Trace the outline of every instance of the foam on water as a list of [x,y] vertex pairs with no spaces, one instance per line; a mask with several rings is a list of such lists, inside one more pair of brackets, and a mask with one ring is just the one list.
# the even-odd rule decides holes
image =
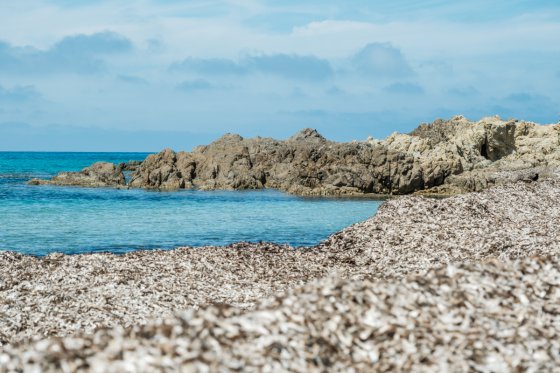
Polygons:
[[194,191],[158,192],[139,190],[118,190],[106,188],[82,188],[26,185],[31,177],[49,177],[62,170],[78,170],[96,161],[120,162],[144,159],[147,154],[141,153],[0,153],[0,250],[10,250],[37,255],[53,252],[75,253],[105,251],[120,253],[139,249],[168,248],[188,246],[223,245],[239,241],[267,241],[301,246],[314,245],[340,229],[369,217],[375,213],[381,201],[358,199],[302,198],[271,190],[255,191]]

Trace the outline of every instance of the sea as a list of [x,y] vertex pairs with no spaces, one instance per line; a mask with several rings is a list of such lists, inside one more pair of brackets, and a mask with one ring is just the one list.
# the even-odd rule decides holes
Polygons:
[[374,215],[381,201],[361,198],[307,198],[290,195],[276,190],[236,191],[208,191],[186,190],[169,192],[147,191],[138,189],[120,190],[108,188],[89,188],[27,185],[31,178],[48,178],[61,171],[77,171],[98,161],[119,162],[144,159],[149,153],[112,153],[0,152],[0,249],[39,256],[59,252],[70,254],[100,252],[123,253],[143,249],[167,249],[183,246],[225,245],[240,241],[288,244],[298,247],[315,245],[341,229]]

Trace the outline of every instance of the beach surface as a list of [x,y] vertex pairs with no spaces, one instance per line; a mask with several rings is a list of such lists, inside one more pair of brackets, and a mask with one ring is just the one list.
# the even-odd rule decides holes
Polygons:
[[150,371],[179,369],[272,371],[280,369],[297,371],[365,369],[466,370],[542,370],[560,366],[559,341],[560,333],[560,253],[560,206],[558,177],[546,180],[513,183],[445,199],[404,196],[385,202],[374,217],[343,230],[315,247],[297,248],[264,243],[258,244],[240,243],[225,247],[183,248],[167,251],[142,251],[125,254],[51,255],[39,258],[8,252],[0,253],[0,370],[40,368],[45,371]]

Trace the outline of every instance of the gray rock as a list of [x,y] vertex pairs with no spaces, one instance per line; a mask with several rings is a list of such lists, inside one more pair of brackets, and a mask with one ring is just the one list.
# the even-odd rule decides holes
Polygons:
[[297,133],[291,137],[290,137],[288,141],[308,141],[321,142],[325,142],[327,141],[317,130],[309,128],[306,128]]

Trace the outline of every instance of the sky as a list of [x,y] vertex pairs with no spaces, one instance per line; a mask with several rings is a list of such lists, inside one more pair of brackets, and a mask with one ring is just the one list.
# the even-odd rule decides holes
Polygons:
[[304,127],[315,128],[326,137],[338,141],[383,138],[394,131],[407,133],[421,123],[461,114],[473,120],[492,115],[552,124],[560,121],[560,1],[554,0],[481,0],[459,1],[433,0],[390,1],[366,0],[137,0],[0,0],[0,151],[157,151],[168,146],[181,151],[209,142],[227,132],[253,136],[286,138]]

